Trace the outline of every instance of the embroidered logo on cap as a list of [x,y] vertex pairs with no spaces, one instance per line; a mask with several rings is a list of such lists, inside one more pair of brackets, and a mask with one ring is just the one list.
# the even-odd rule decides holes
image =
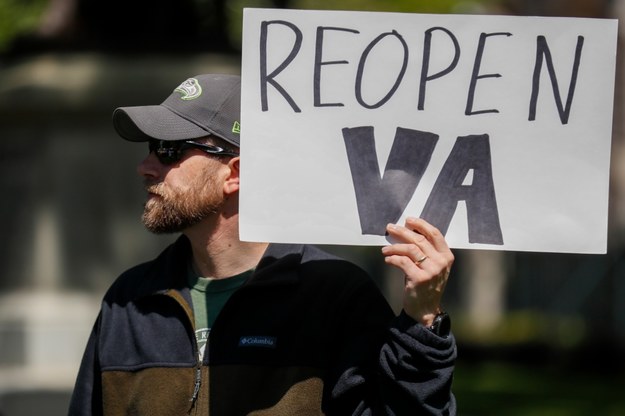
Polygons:
[[182,100],[192,100],[200,96],[202,92],[202,88],[197,79],[193,78],[189,78],[179,85],[174,91],[179,92]]
[[240,127],[241,127],[239,122],[237,121],[235,121],[232,128],[232,132],[238,134],[240,134]]

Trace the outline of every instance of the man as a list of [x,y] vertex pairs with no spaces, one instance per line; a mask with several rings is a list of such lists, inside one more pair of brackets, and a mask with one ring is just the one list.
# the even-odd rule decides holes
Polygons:
[[421,219],[408,219],[405,225],[389,225],[388,234],[398,242],[381,249],[385,262],[405,272],[404,309],[398,318],[394,314],[370,278],[359,267],[309,246],[242,242],[238,236],[240,78],[232,75],[199,75],[184,82],[159,106],[117,108],[112,116],[117,133],[129,141],[148,142],[149,154],[138,166],[148,194],[142,221],[152,233],[183,233],[177,240],[154,260],[132,268],[121,275],[106,294],[82,361],[70,407],[70,415],[206,415],[333,415],[374,414],[447,415],[457,413],[451,386],[456,346],[440,302],[454,258],[440,232]]

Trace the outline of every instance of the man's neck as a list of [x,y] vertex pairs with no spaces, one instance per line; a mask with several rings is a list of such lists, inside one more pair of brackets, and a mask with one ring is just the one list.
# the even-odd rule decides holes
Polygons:
[[267,243],[259,243],[243,242],[239,240],[238,225],[238,219],[236,215],[229,218],[221,217],[201,223],[184,232],[191,242],[194,266],[201,276],[216,278],[227,278],[237,275],[253,268],[258,264],[268,245]]

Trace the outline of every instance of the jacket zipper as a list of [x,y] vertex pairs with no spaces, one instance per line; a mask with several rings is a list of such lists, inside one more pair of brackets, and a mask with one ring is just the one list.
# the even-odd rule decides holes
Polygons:
[[[190,415],[198,399],[201,386],[201,375],[202,359],[200,359],[200,352],[199,347],[195,333],[195,323],[191,316],[187,316],[191,324],[194,340],[194,344],[196,358],[195,379],[194,391],[190,400],[190,407],[187,413]],[[246,284],[245,283],[234,292],[228,300],[222,309],[222,312],[226,307],[226,306],[237,293],[241,291]],[[210,334],[205,346],[205,354],[209,353]],[[170,291],[170,296],[174,297],[179,304],[186,310],[187,310],[178,298],[177,294],[172,296]],[[216,323],[219,319],[220,312],[216,319],[211,332],[211,334],[216,325]]]
[[188,411],[190,415],[198,399],[201,385],[201,370],[202,362],[200,358],[199,348],[197,344],[197,339],[195,343],[196,349],[196,358],[195,377],[195,381],[194,390],[192,396],[190,400],[190,407]]
[[165,293],[166,295],[174,299],[184,310],[191,328],[191,335],[193,340],[192,344],[194,349],[194,353],[196,362],[195,370],[194,389],[193,393],[190,399],[189,398],[190,406],[187,414],[190,415],[198,399],[201,386],[201,371],[202,361],[200,358],[200,354],[199,347],[195,333],[195,324],[190,311],[188,307],[185,307],[186,302],[180,295],[180,293],[174,290],[170,290]]

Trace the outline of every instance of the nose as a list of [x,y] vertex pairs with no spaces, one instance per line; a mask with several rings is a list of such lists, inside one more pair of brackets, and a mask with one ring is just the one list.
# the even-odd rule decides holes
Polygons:
[[137,173],[144,178],[154,179],[159,177],[160,171],[162,167],[156,156],[154,152],[150,152],[137,166]]

